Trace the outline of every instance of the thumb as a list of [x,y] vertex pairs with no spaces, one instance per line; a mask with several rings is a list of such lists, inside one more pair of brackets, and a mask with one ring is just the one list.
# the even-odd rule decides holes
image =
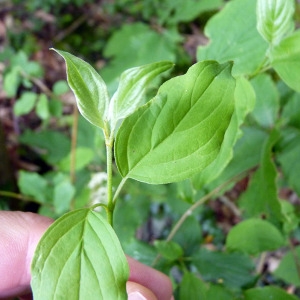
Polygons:
[[128,281],[126,286],[128,295],[128,300],[157,300],[157,298],[150,289],[147,288],[142,285],[139,284],[134,282]]

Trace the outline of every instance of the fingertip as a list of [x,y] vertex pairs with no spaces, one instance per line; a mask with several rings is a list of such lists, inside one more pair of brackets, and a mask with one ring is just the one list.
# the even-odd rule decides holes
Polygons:
[[135,282],[132,282],[128,281],[126,286],[128,295],[128,300],[158,300],[156,296],[154,295],[152,291],[145,287]]

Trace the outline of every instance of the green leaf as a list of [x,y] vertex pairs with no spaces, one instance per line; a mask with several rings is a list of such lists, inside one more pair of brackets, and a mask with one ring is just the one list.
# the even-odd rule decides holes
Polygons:
[[259,75],[254,78],[251,82],[254,88],[256,95],[257,95],[256,104],[252,113],[251,112],[251,117],[253,117],[260,126],[271,129],[275,124],[276,120],[278,119],[279,109],[279,94],[275,85],[273,81],[269,75],[264,73]]
[[146,89],[147,84],[154,78],[161,73],[167,70],[173,66],[172,62],[164,61],[160,62],[149,64],[138,67],[132,68],[125,71],[121,74],[120,82],[117,90],[113,96],[110,103],[109,109],[111,128],[114,129],[118,120],[125,118],[134,112],[137,108],[143,104],[144,96]]
[[20,70],[19,66],[14,66],[9,72],[5,74],[3,81],[3,88],[6,93],[7,97],[15,97],[21,81],[20,72]]
[[172,261],[176,260],[182,256],[183,254],[183,250],[180,245],[172,241],[156,240],[154,243],[154,245],[157,249],[160,254],[166,259]]
[[225,182],[246,171],[258,165],[260,161],[261,155],[261,148],[256,146],[265,143],[268,138],[268,134],[263,131],[254,127],[243,127],[243,136],[237,142],[234,149],[234,153],[233,158],[228,165],[221,175],[212,182],[210,186],[214,188],[219,186]]
[[273,225],[267,221],[259,219],[249,219],[239,223],[230,230],[226,240],[226,246],[228,250],[244,252],[252,255],[256,255],[262,252],[267,251],[275,250],[284,245],[285,243],[285,239],[277,228]]
[[92,124],[103,129],[106,127],[107,117],[108,112],[109,98],[105,82],[103,80],[93,67],[86,62],[66,52],[53,49],[55,51],[63,57],[66,63],[67,69],[67,80],[76,98],[78,108],[81,114]]
[[289,294],[282,289],[279,288],[274,286],[266,286],[268,287],[259,288],[255,288],[246,290],[244,296],[245,294],[245,300],[264,300],[269,299],[291,300],[295,300],[299,299],[295,296]]
[[203,281],[200,280],[195,274],[188,272],[187,271],[184,275],[180,284],[180,288],[179,297],[180,300],[184,300],[197,299],[206,300],[206,296],[205,296],[207,288]]
[[277,46],[273,48],[270,55],[271,57],[271,64],[272,66],[284,82],[291,88],[300,93],[300,71],[299,73],[300,65],[300,29],[291,35],[280,42]]
[[67,136],[59,132],[52,130],[48,130],[36,132],[26,130],[24,134],[20,137],[20,141],[25,144],[31,147],[35,147],[39,148],[42,158],[46,160],[51,165],[55,164],[64,158],[69,153],[71,145],[70,146],[70,141]]
[[41,94],[38,98],[38,100],[36,106],[36,114],[43,120],[47,120],[50,116],[48,100],[47,96],[45,94]]
[[[92,149],[84,147],[77,147],[75,151],[75,170],[77,171],[83,168],[89,164],[93,159],[95,154],[94,153]],[[60,170],[68,172],[70,170],[72,155],[70,152],[69,154],[60,161],[58,165],[60,169]]]
[[31,283],[34,299],[38,300],[57,299],[127,299],[126,287],[126,283],[129,273],[127,261],[119,242],[113,230],[107,222],[100,214],[88,209],[80,209],[71,212],[58,219],[46,232],[40,241],[35,252],[32,264],[32,278]]
[[217,300],[215,299],[230,300],[235,299],[232,293],[226,289],[225,289],[223,285],[220,285],[210,284],[209,289],[206,295],[207,299],[208,300]]
[[257,6],[256,10],[257,16],[257,28],[259,32],[266,41],[273,45],[278,44],[283,37],[288,34],[292,32],[294,28],[293,16],[294,12],[294,0],[272,0],[268,1],[264,0],[257,0]]
[[116,136],[115,149],[116,161],[120,172],[123,177],[132,178],[144,182],[156,184],[184,180],[201,171],[215,159],[219,152],[234,109],[234,95],[235,81],[231,75],[231,63],[221,64],[211,61],[197,63],[189,69],[186,75],[176,77],[166,82],[160,87],[157,96],[124,120]]
[[207,23],[204,33],[210,39],[210,43],[203,47],[199,47],[197,53],[197,59],[199,60],[213,59],[222,63],[229,60],[234,60],[233,73],[235,75],[252,74],[260,67],[265,57],[265,54],[268,46],[256,29],[256,15],[255,11],[256,7],[256,1],[250,0],[234,0],[228,2],[224,8],[218,13],[213,16]]
[[224,137],[224,140],[221,147],[220,152],[216,159],[207,167],[200,173],[196,175],[193,179],[193,185],[199,189],[213,180],[218,177],[228,164],[233,156],[233,147],[238,139],[241,135],[240,127],[248,113],[252,111],[255,103],[255,93],[251,85],[248,80],[243,77],[238,77],[236,81],[235,98],[235,110],[227,130]]
[[164,60],[172,61],[176,61],[176,54],[175,54],[178,41],[173,38],[167,30],[164,30],[160,32],[153,30],[150,26],[143,23],[136,22],[131,24],[125,24],[111,36],[106,45],[104,51],[104,56],[110,60],[110,64],[102,70],[101,74],[108,84],[115,83],[117,78],[119,77],[122,72],[129,68]]
[[56,95],[61,95],[69,91],[69,87],[66,81],[64,80],[60,80],[56,82],[55,81],[55,85],[54,83],[52,90],[53,88],[53,93]]
[[281,279],[288,283],[292,284],[298,287],[300,287],[300,280],[298,268],[299,268],[300,254],[300,247],[298,246],[292,251],[288,251],[281,260],[279,265],[277,269],[275,270],[274,274],[276,277]]
[[[300,179],[299,181],[300,175],[300,135],[299,130],[296,130],[295,136],[289,141],[285,144],[281,150],[278,155],[278,160],[281,166],[284,175],[290,187],[300,196]],[[287,136],[287,132],[283,131],[282,134]]]
[[238,253],[229,253],[213,251],[209,251],[203,248],[192,256],[192,263],[196,266],[201,275],[204,280],[223,283],[225,286],[233,288],[240,288],[248,284],[253,283],[255,277],[250,273],[252,273],[254,266],[250,258],[244,254]]
[[34,108],[37,98],[37,94],[32,92],[24,92],[14,105],[13,111],[16,116],[20,116],[28,113]]
[[262,152],[260,162],[260,166],[251,179],[247,189],[241,196],[239,200],[240,207],[244,210],[247,216],[256,217],[265,216],[269,220],[276,223],[281,222],[283,218],[281,211],[281,206],[278,198],[276,182],[277,176],[277,171],[274,163],[272,157],[273,156],[272,149],[274,145],[278,140],[280,134],[275,130],[271,132],[271,133],[267,141],[262,146]]
[[35,198],[38,202],[43,203],[47,202],[48,187],[48,183],[47,182],[42,176],[37,173],[35,173],[24,171],[20,171],[19,173],[18,186],[22,194]]
[[55,208],[55,212],[59,215],[60,215],[70,210],[70,205],[73,198],[75,194],[75,189],[73,185],[67,180],[66,179],[62,181],[57,183],[54,187],[53,196],[53,203]]

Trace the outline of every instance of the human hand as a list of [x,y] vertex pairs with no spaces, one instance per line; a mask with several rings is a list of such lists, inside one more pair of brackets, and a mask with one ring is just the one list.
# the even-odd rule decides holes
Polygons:
[[[22,212],[0,211],[0,299],[7,299],[18,296],[23,300],[33,299],[30,293],[30,269],[31,263],[35,249],[41,237],[45,231],[53,221],[49,218],[35,214]],[[127,285],[128,300],[136,300],[140,299],[149,300],[168,300],[172,299],[172,288],[171,283],[168,277],[160,272],[142,264],[129,257],[127,257],[130,269],[130,276]]]

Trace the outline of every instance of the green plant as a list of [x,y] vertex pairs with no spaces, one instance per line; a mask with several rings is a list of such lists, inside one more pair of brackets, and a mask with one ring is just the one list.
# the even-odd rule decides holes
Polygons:
[[[171,79],[162,84],[154,98],[147,102],[144,96],[146,86],[151,79],[172,66],[169,62],[154,63],[127,70],[121,76],[119,86],[113,97],[109,97],[106,85],[98,73],[83,61],[63,51],[57,51],[66,60],[68,81],[76,97],[79,110],[94,127],[84,127],[93,132],[100,127],[105,137],[98,142],[106,145],[107,181],[106,198],[85,208],[87,201],[73,203],[76,191],[64,172],[72,158],[66,158],[70,146],[63,137],[52,139],[61,142],[61,147],[54,147],[37,138],[34,143],[50,150],[43,156],[49,163],[58,163],[59,173],[42,176],[21,172],[19,182],[23,194],[37,198],[43,209],[49,204],[54,206],[55,216],[59,216],[71,207],[80,208],[60,217],[43,237],[37,249],[33,265],[32,287],[36,299],[54,299],[57,292],[75,299],[121,299],[126,298],[125,285],[128,273],[124,252],[158,268],[171,276],[174,282],[174,297],[181,299],[265,299],[270,296],[276,299],[296,299],[275,285],[300,287],[299,246],[299,212],[297,207],[282,197],[285,190],[299,197],[300,109],[299,83],[300,39],[299,30],[294,29],[294,1],[232,0],[208,20],[204,32],[211,42],[207,45],[199,47],[197,55],[199,62],[191,67],[186,74]],[[204,204],[216,197],[232,210],[239,223],[231,225],[227,236],[218,230],[210,211]],[[149,214],[162,229],[155,233],[153,246],[134,238],[135,231],[143,225]],[[286,252],[277,269],[266,274],[263,267],[267,257],[277,250]],[[230,200],[227,193],[244,178],[250,181],[235,203]],[[178,10],[169,3],[167,18],[162,14],[158,16],[160,24],[178,22]],[[93,159],[91,142],[84,140],[78,153],[87,163]],[[137,23],[119,31],[132,40],[132,28],[139,29],[138,33],[149,33],[149,29]],[[80,288],[71,295],[68,287],[72,284]],[[167,217],[173,224],[171,231],[167,224],[161,225]],[[107,55],[122,56],[107,47]],[[26,134],[23,139],[32,142],[34,135]],[[149,40],[157,41],[158,35],[151,32]],[[111,40],[112,49],[118,47],[118,40]],[[33,180],[38,188],[30,189]],[[205,247],[210,238],[214,243]],[[61,195],[68,199],[60,202]],[[166,51],[168,58],[173,52]]]

